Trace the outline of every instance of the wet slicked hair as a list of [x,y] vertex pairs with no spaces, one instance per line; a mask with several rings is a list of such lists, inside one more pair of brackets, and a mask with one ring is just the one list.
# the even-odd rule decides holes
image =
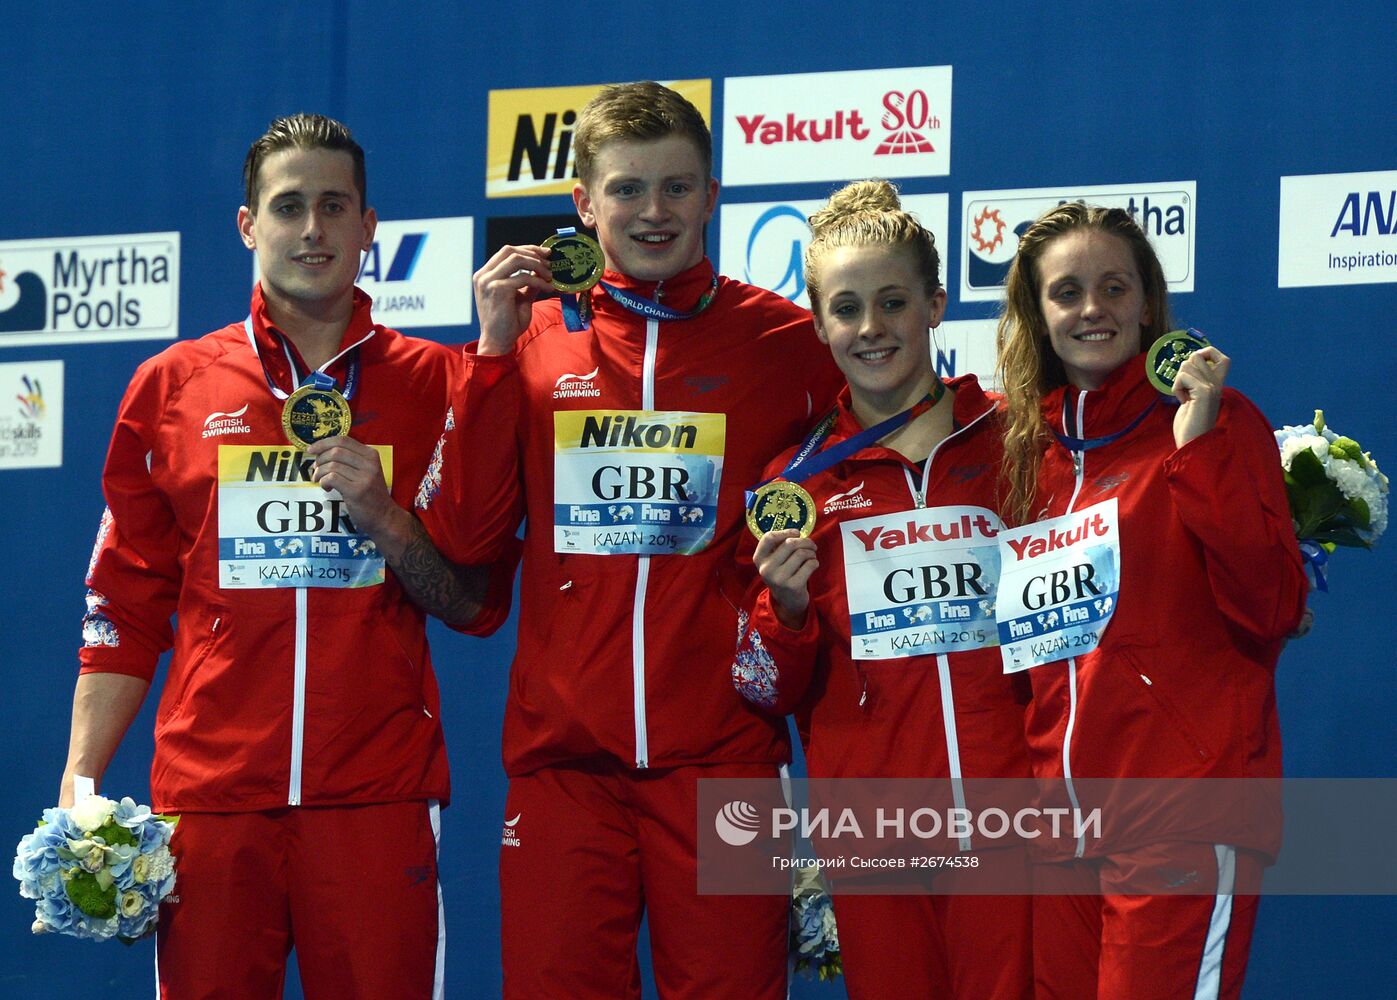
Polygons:
[[574,163],[582,183],[589,182],[598,151],[607,143],[614,140],[655,140],[677,135],[691,140],[701,155],[706,179],[712,175],[712,139],[710,130],[702,115],[692,103],[674,90],[652,81],[605,86],[580,112],[574,135]]
[[361,213],[367,211],[366,176],[364,152],[345,125],[324,115],[302,113],[278,118],[271,123],[266,132],[251,145],[244,163],[243,176],[247,209],[256,214],[259,191],[259,172],[262,161],[271,154],[289,149],[324,149],[348,153],[353,161],[354,181],[359,194]]

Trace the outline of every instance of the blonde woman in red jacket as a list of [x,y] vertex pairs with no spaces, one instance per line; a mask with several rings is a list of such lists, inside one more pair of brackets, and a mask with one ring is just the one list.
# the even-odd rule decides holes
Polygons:
[[[1279,846],[1279,815],[1231,807],[1197,791],[1218,785],[1190,781],[1159,784],[1144,798],[1117,785],[1105,798],[1091,779],[1234,779],[1279,777],[1281,756],[1273,677],[1283,639],[1300,621],[1306,589],[1269,423],[1246,397],[1224,385],[1231,362],[1217,347],[1203,346],[1180,365],[1168,397],[1146,379],[1145,354],[1170,327],[1165,280],[1152,246],[1127,212],[1072,203],[1050,210],[1023,234],[1009,277],[998,342],[1008,408],[1004,471],[1010,487],[1005,520],[1056,529],[1061,540],[1081,521],[1106,540],[1096,566],[1110,566],[1115,599],[1096,598],[1106,623],[1097,643],[1074,657],[1044,652],[1026,668],[1034,689],[1026,727],[1036,776],[1050,780],[1073,805],[1104,802],[1100,830],[1050,844],[1035,867],[1035,973],[1039,997],[1236,997],[1240,991],[1257,903],[1254,887]],[[1043,895],[1056,884],[1083,895]],[[1189,789],[1182,804],[1163,793]]]
[[[1030,773],[1023,731],[1023,679],[1004,676],[995,642],[993,596],[999,515],[995,512],[1002,425],[995,403],[969,374],[942,384],[932,365],[928,329],[939,324],[946,302],[933,235],[901,209],[896,190],[884,180],[849,184],[810,220],[814,234],[805,263],[817,331],[849,384],[803,448],[788,450],[769,465],[763,478],[797,480],[813,499],[817,517],[809,538],[792,529],[771,531],[745,548],[761,577],[744,607],[733,681],[746,699],[771,713],[796,713],[811,779],[912,779],[1027,778]],[[869,894],[870,884],[835,878],[834,902],[850,998],[1019,998],[1031,995],[1030,907],[1027,895],[950,894],[959,872],[945,872],[920,893],[904,879],[897,895]],[[1027,878],[1022,841],[991,841],[977,835],[949,843],[944,852],[983,868],[967,881],[974,883],[990,868],[1013,867],[1022,882]],[[955,605],[954,622],[939,628],[944,607]]]

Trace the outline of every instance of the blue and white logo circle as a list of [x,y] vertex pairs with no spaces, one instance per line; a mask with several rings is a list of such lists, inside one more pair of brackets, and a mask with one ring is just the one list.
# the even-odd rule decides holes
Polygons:
[[715,829],[721,839],[730,846],[739,847],[747,845],[756,839],[760,826],[758,809],[746,801],[738,800],[725,804],[715,817]]

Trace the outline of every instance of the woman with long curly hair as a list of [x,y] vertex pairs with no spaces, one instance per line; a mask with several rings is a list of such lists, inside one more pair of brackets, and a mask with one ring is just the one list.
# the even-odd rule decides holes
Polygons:
[[[1081,606],[1063,605],[1097,620],[1096,645],[1072,657],[1044,642],[1036,662],[1024,663],[1033,685],[1026,728],[1036,776],[1074,807],[1102,806],[1097,830],[1035,843],[1034,975],[1040,998],[1236,997],[1240,992],[1255,915],[1260,872],[1279,848],[1279,815],[1262,809],[1232,808],[1197,782],[1126,783],[1093,779],[1277,778],[1281,759],[1273,674],[1284,638],[1300,621],[1307,587],[1292,528],[1270,424],[1248,399],[1224,385],[1231,361],[1214,346],[1201,346],[1177,367],[1168,397],[1146,377],[1151,345],[1171,327],[1164,274],[1150,241],[1126,211],[1066,203],[1045,213],[1023,234],[1007,280],[1007,302],[999,327],[1000,370],[1007,403],[1004,457],[1006,522],[1042,527],[1042,537],[1068,542],[1044,569],[1044,579],[1074,580]],[[1070,543],[1079,524],[1099,543],[1088,566]],[[1102,574],[1110,576],[1113,600],[1103,598]]]

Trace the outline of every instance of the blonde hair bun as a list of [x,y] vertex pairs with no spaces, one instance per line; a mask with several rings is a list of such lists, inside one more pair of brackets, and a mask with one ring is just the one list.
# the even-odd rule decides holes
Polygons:
[[874,214],[900,211],[901,205],[898,190],[891,182],[881,179],[853,181],[834,193],[826,204],[808,218],[813,233],[817,236],[824,230],[852,216],[863,214]]

